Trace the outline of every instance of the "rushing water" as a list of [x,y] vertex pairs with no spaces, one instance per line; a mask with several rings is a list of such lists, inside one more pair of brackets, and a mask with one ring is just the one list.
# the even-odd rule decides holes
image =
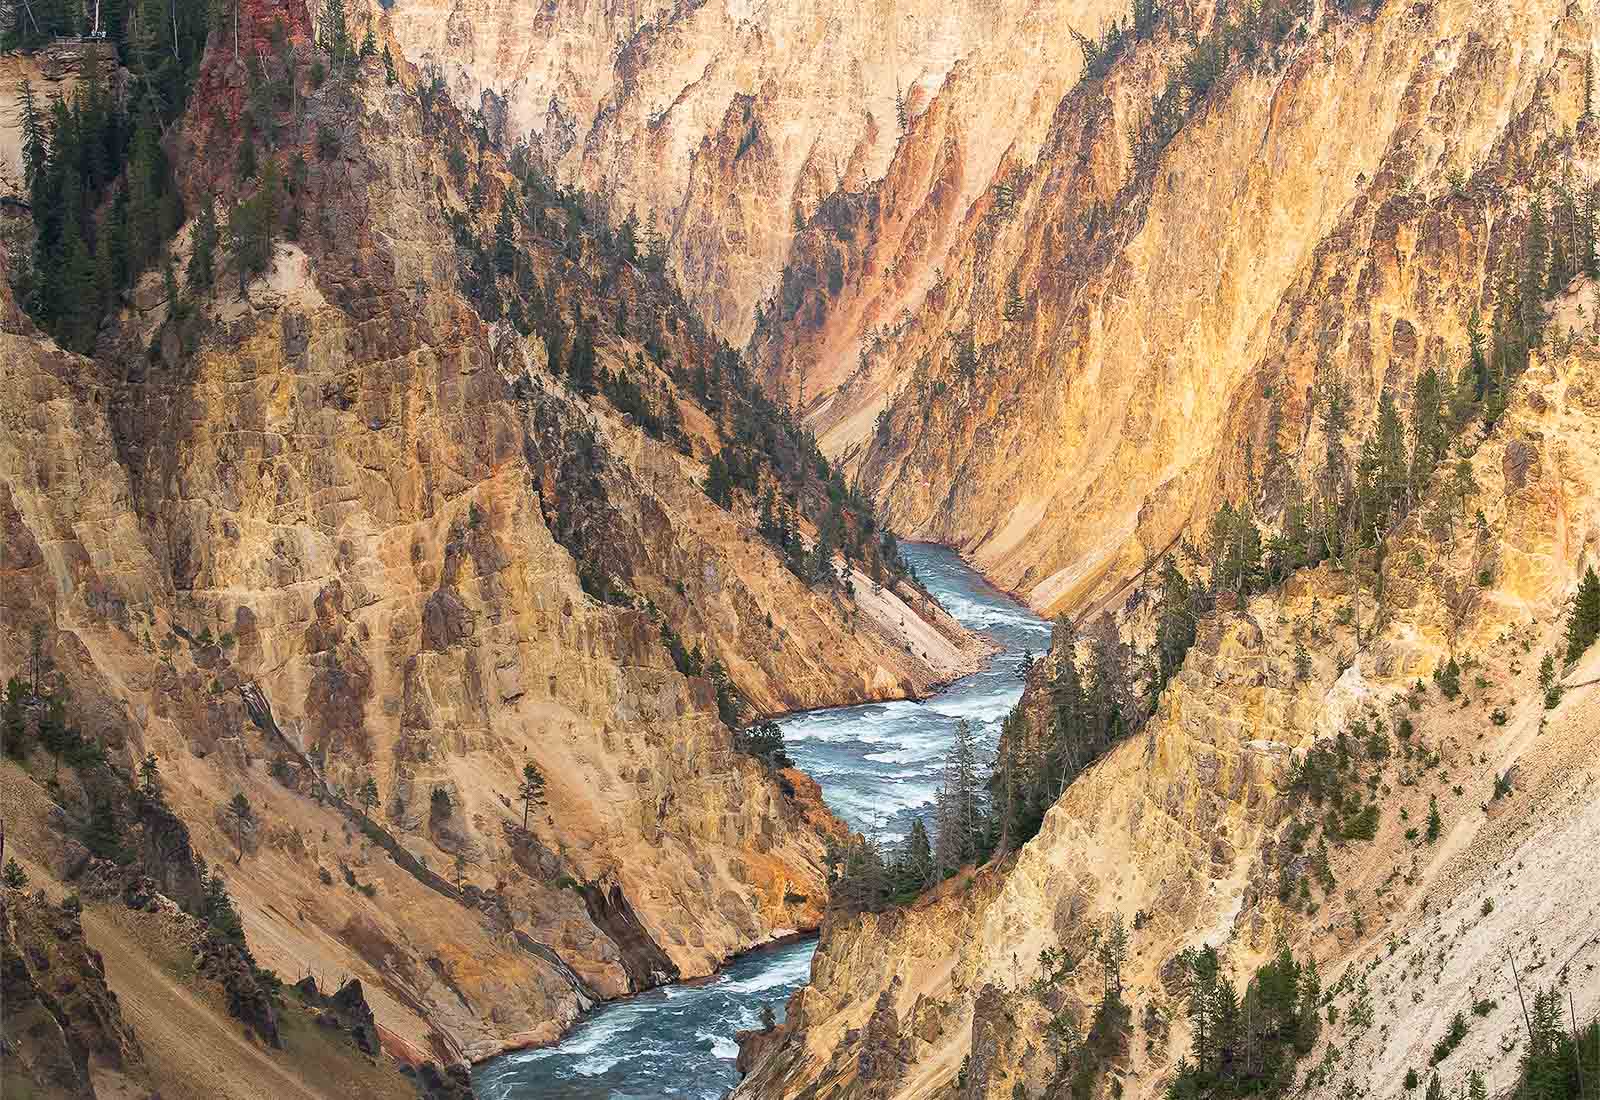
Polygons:
[[[788,750],[799,766],[820,781],[827,804],[854,828],[891,840],[906,833],[914,815],[929,813],[943,758],[960,720],[970,722],[991,750],[1004,717],[1021,694],[1020,666],[1025,652],[1041,653],[1048,646],[1050,626],[992,587],[947,549],[908,544],[903,551],[923,583],[964,626],[988,634],[1003,650],[985,669],[957,681],[925,702],[900,701],[806,712],[781,721]],[[598,1008],[555,1047],[510,1054],[484,1064],[474,1077],[478,1094],[490,1100],[644,1100],[669,1097],[715,1100],[736,1083],[734,1031],[758,1026],[762,1005],[770,1005],[781,1020],[787,996],[808,980],[814,940],[741,956],[711,979],[652,991]]]

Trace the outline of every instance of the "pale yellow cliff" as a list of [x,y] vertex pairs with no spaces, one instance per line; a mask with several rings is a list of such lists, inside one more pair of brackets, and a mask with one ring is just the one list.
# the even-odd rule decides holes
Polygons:
[[[1583,885],[1597,874],[1595,736],[1600,724],[1599,653],[1569,672],[1563,702],[1546,712],[1536,678],[1540,656],[1561,644],[1561,616],[1583,566],[1600,558],[1600,353],[1590,345],[1531,369],[1509,414],[1471,458],[1487,534],[1438,545],[1413,517],[1392,538],[1382,611],[1352,606],[1348,579],[1325,567],[1295,575],[1280,592],[1210,616],[1150,725],[1089,768],[1048,812],[1041,832],[1008,862],[951,880],[910,908],[838,921],[825,930],[809,986],[790,1002],[790,1025],[735,1095],[773,1099],[837,1085],[828,1095],[894,1097],[1039,1095],[1057,1066],[1043,1029],[1050,1015],[1025,988],[1040,972],[1040,948],[1060,946],[1084,960],[1068,983],[1081,1032],[1101,992],[1091,936],[1113,912],[1132,929],[1124,979],[1135,1030],[1113,1073],[1125,1096],[1161,1096],[1189,1042],[1184,999],[1171,983],[1170,962],[1181,948],[1214,945],[1240,987],[1281,937],[1318,961],[1342,1023],[1328,1024],[1298,1078],[1327,1063],[1314,1095],[1346,1095],[1347,1081],[1372,1096],[1394,1095],[1405,1066],[1423,1067],[1451,1016],[1481,999],[1498,1001],[1443,1070],[1447,1092],[1459,1090],[1469,1067],[1487,1068],[1491,1089],[1510,1085],[1516,1062],[1502,1055],[1522,1024],[1504,952],[1512,950],[1531,990],[1561,978],[1583,1005],[1600,998],[1592,908]],[[1439,764],[1390,764],[1382,782],[1377,838],[1333,847],[1337,888],[1305,908],[1279,901],[1278,876],[1295,865],[1285,837],[1296,806],[1282,788],[1291,758],[1361,717],[1413,720],[1417,749],[1439,754]],[[1464,662],[1462,699],[1448,702],[1429,686],[1419,711],[1408,704],[1410,690],[1452,652]],[[1445,826],[1433,845],[1405,832],[1425,817],[1435,795]],[[1025,701],[1034,724],[1048,720],[1043,678]],[[1309,639],[1313,662],[1303,682],[1294,668],[1295,638]],[[1347,1011],[1359,996],[1369,999],[1376,1024]],[[1495,778],[1510,774],[1514,792],[1494,798]],[[957,1072],[968,1058],[966,1090],[955,1092]]]
[[[1576,132],[1584,165],[1593,154],[1593,121],[1582,122],[1584,66],[1597,34],[1592,6],[1563,2],[1443,0],[1422,6],[1384,3],[1370,19],[1336,15],[1325,4],[1281,42],[1233,63],[1157,158],[1136,164],[1130,137],[1189,50],[1178,31],[1210,26],[1206,4],[1125,53],[1102,82],[1090,82],[1053,106],[1049,134],[1037,151],[1020,146],[990,177],[979,202],[936,209],[935,201],[976,168],[936,131],[913,126],[883,183],[861,192],[846,235],[815,228],[797,241],[781,295],[798,303],[756,334],[754,346],[770,384],[788,394],[804,384],[807,414],[829,452],[844,459],[899,529],[958,545],[987,574],[1043,611],[1075,610],[1157,558],[1181,531],[1198,532],[1220,499],[1243,499],[1247,479],[1263,477],[1271,406],[1282,406],[1278,442],[1291,462],[1322,453],[1308,394],[1335,377],[1348,384],[1358,432],[1386,388],[1403,402],[1423,368],[1459,369],[1471,308],[1493,314],[1492,283],[1533,192],[1559,182],[1563,162],[1543,145]],[[928,242],[954,217],[948,253]],[[830,268],[847,274],[830,288]]]
[[635,209],[643,228],[656,225],[687,297],[710,323],[739,342],[750,334],[757,305],[774,294],[798,221],[813,219],[830,195],[859,192],[884,177],[901,139],[902,123],[949,143],[965,168],[936,201],[962,208],[985,187],[998,161],[1013,145],[1029,157],[1043,139],[1051,112],[1081,63],[1067,27],[1092,31],[1118,6],[1105,0],[1028,4],[1007,0],[966,0],[950,6],[886,0],[867,4],[782,2],[755,7],[740,3],[592,5],[565,1],[539,7],[494,0],[398,0],[386,13],[408,58],[420,66],[437,65],[459,104],[482,113],[507,146],[527,139],[563,176],[607,197],[618,219]]

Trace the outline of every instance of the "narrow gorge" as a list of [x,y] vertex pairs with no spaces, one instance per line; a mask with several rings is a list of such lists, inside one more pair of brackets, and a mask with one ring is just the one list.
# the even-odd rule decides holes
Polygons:
[[[968,629],[983,633],[1001,648],[988,665],[922,701],[900,701],[805,712],[781,719],[785,742],[798,767],[821,783],[824,799],[850,828],[884,843],[902,842],[913,818],[930,808],[957,723],[967,721],[987,747],[997,743],[1002,720],[1021,696],[1024,662],[1048,645],[1049,627],[984,583],[948,551],[916,545],[905,555],[925,587]],[[761,1033],[763,1008],[781,1021],[783,1001],[809,978],[814,942],[752,952],[709,981],[644,994],[598,1011],[559,1045],[507,1056],[485,1063],[475,1077],[481,1095],[492,1100],[529,1096],[588,1098],[624,1095],[658,1096],[679,1095],[716,1100],[737,1082],[735,1032]]]
[[501,0],[0,0],[0,856],[4,887],[0,1094],[47,1098],[720,1097],[742,1100],[1229,1100],[1245,1096],[1401,1100],[1593,1100],[1600,1065],[1600,605],[1600,7],[1595,0],[924,0],[514,4]]

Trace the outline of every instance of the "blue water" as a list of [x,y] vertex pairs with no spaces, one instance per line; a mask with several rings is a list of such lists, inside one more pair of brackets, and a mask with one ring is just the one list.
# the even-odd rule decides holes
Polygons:
[[1003,719],[1023,692],[1020,668],[1025,651],[1038,655],[1048,648],[1050,625],[991,586],[948,549],[918,544],[903,550],[922,582],[963,625],[986,634],[1005,649],[983,670],[959,680],[928,700],[875,703],[798,714],[782,721],[787,749],[799,767],[820,781],[827,804],[852,827],[890,841],[906,835],[915,814],[930,812],[942,765],[960,720],[967,719],[988,751],[994,747]]
[[[830,808],[854,828],[891,841],[906,834],[914,815],[929,813],[944,754],[961,719],[971,722],[987,752],[992,750],[1004,717],[1022,693],[1020,669],[1025,651],[1039,656],[1049,645],[1050,626],[985,582],[950,550],[910,543],[902,550],[925,586],[963,625],[990,636],[1003,650],[985,669],[956,682],[923,703],[906,701],[828,709],[795,715],[781,721],[789,753],[800,767],[818,779]],[[711,979],[648,992],[598,1008],[555,1047],[511,1054],[486,1062],[474,1075],[477,1095],[492,1100],[649,1100],[672,1097],[718,1100],[736,1083],[734,1031],[759,1025],[761,1006],[770,1005],[781,1021],[786,998],[809,979],[814,940],[742,956]]]

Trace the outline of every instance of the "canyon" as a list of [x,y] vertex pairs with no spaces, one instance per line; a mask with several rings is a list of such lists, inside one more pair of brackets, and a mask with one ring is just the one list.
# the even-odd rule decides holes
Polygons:
[[[1305,1096],[1392,1095],[1405,1070],[1436,1066],[1453,1092],[1477,1068],[1497,1095],[1515,1084],[1522,989],[1562,987],[1589,1016],[1599,995],[1594,914],[1579,884],[1596,877],[1596,651],[1542,683],[1539,658],[1560,650],[1580,577],[1600,559],[1600,292],[1578,262],[1531,307],[1510,304],[1526,271],[1580,228],[1541,203],[1565,195],[1592,218],[1600,138],[1591,100],[1597,13],[1590,0],[1278,0],[1258,5],[1011,2],[508,4],[501,0],[400,0],[350,9],[348,61],[302,0],[238,0],[232,29],[213,29],[186,111],[160,138],[183,214],[164,261],[181,272],[205,249],[201,210],[218,212],[221,278],[181,285],[154,265],[116,297],[87,354],[63,350],[13,295],[33,273],[16,79],[67,95],[80,84],[82,44],[0,56],[0,677],[48,683],[107,763],[63,768],[41,748],[5,762],[5,848],[41,895],[8,894],[8,976],[50,1038],[28,1054],[41,1082],[77,1065],[92,1094],[200,1096],[173,1012],[231,1051],[225,1093],[257,1096],[265,1073],[299,1095],[326,1095],[295,1057],[242,1048],[218,985],[186,1004],[173,989],[195,943],[191,859],[147,865],[173,902],[138,911],[87,876],[79,847],[103,786],[153,754],[186,850],[222,875],[260,967],[342,992],[353,977],[382,1051],[408,1066],[458,1065],[557,1040],[594,1004],[714,971],[738,953],[820,927],[811,973],[778,1026],[747,1041],[736,1097],[1036,1097],[1062,1086],[1057,1020],[1086,1033],[1107,986],[1093,958],[1114,917],[1129,929],[1119,988],[1134,1023],[1091,1093],[1164,1096],[1194,1039],[1179,960],[1211,947],[1241,984],[1284,945],[1321,968],[1325,1025],[1303,1059]],[[1463,390],[1479,357],[1501,370],[1505,408],[1470,413],[1410,514],[1362,550],[1296,569],[1264,592],[1218,598],[1140,727],[1058,792],[1036,837],[903,903],[855,914],[829,898],[846,830],[813,777],[747,752],[745,722],[825,706],[926,697],[995,653],[896,562],[894,534],[946,545],[1044,616],[1107,629],[1148,655],[1162,561],[1206,585],[1211,517],[1228,503],[1282,534],[1294,492],[1394,409],[1414,413],[1425,376]],[[1332,845],[1324,886],[1300,848],[1305,760],[1401,722],[1415,733],[1362,759],[1380,815],[1370,838]],[[388,1062],[308,1039],[291,1037],[358,1095],[414,1092]],[[1034,663],[1006,736],[1045,744],[1064,644]],[[84,976],[85,1031],[49,1027],[52,984],[38,958]],[[244,271],[234,216],[271,192],[267,258]],[[1525,309],[1543,325],[1524,373],[1509,377],[1507,315]],[[1428,1054],[1460,1012],[1475,1016],[1443,1058]],[[248,836],[226,807],[238,794],[254,809]],[[254,134],[271,172],[239,167]]]
[[[656,441],[629,415],[560,384],[541,338],[484,322],[460,290],[449,226],[436,200],[460,118],[387,81],[381,64],[316,92],[305,67],[311,28],[303,5],[259,3],[242,11],[242,38],[283,41],[304,104],[282,118],[278,156],[312,165],[296,193],[312,214],[298,242],[279,241],[261,275],[195,295],[182,315],[155,271],[133,287],[90,358],[63,351],[37,330],[0,279],[0,389],[6,394],[0,472],[5,551],[0,667],[69,696],[71,721],[126,769],[153,753],[168,804],[187,823],[197,854],[225,872],[257,961],[285,978],[359,976],[392,1053],[453,1063],[555,1038],[595,1000],[710,971],[731,954],[819,922],[825,897],[824,838],[837,828],[806,776],[775,772],[735,747],[720,710],[729,689],[755,713],[922,693],[980,662],[987,649],[906,579],[868,576],[860,560],[832,587],[804,583],[757,532],[754,508],[719,509],[704,496],[705,463],[728,431],[655,367],[644,368],[643,335],[600,334],[597,370],[635,376],[686,424],[680,445]],[[248,75],[216,35],[173,150],[188,208],[234,202],[252,183],[232,174],[227,119],[240,117]],[[73,850],[29,814],[86,813],[84,794],[7,763],[8,854],[56,901],[72,890]],[[709,361],[715,351],[674,302],[634,273],[625,289],[640,316],[653,316],[675,364]],[[539,278],[567,306],[608,317],[620,308],[550,246],[533,242]],[[527,762],[545,777],[541,809],[528,823],[516,792]],[[222,806],[245,794],[259,824],[250,840],[232,834]],[[478,181],[513,202],[504,161],[486,153]],[[558,536],[599,543],[588,579]],[[196,246],[193,218],[176,245],[181,263]],[[683,672],[669,636],[704,664]]]
[[[1600,357],[1591,344],[1531,370],[1516,406],[1471,458],[1489,534],[1438,551],[1416,520],[1408,521],[1384,570],[1389,610],[1366,636],[1345,580],[1323,566],[1202,623],[1194,646],[1145,729],[1090,766],[1048,811],[1041,832],[1011,857],[948,880],[913,904],[830,924],[816,953],[812,983],[792,997],[783,1029],[764,1039],[737,1097],[826,1095],[874,1097],[1047,1095],[1062,1082],[1050,1022],[1063,1011],[1085,1039],[1104,989],[1094,951],[1114,914],[1129,931],[1121,994],[1132,1013],[1128,1039],[1097,1088],[1116,1082],[1127,1096],[1161,1096],[1194,1038],[1176,960],[1183,951],[1212,946],[1239,983],[1285,944],[1320,967],[1327,1022],[1298,1079],[1303,1096],[1392,1095],[1405,1069],[1423,1070],[1453,1016],[1484,1008],[1439,1074],[1454,1091],[1477,1069],[1494,1096],[1515,1086],[1523,1023],[1508,956],[1520,963],[1523,995],[1553,984],[1589,1007],[1600,997],[1593,912],[1579,885],[1592,877],[1600,652],[1565,674],[1572,686],[1551,709],[1536,680],[1537,655],[1560,643],[1560,613],[1597,536]],[[1403,729],[1405,762],[1374,782],[1382,820],[1371,842],[1333,845],[1329,888],[1319,903],[1303,904],[1289,887],[1313,871],[1294,838],[1305,796],[1292,788],[1298,761],[1356,729]],[[1050,720],[1053,653],[1031,678],[1021,709],[1029,736],[1043,736]],[[1473,677],[1457,699],[1423,685],[1451,654],[1461,655]],[[1034,982],[1051,974],[1044,950],[1063,951],[1079,965],[1044,996]],[[1442,840],[1425,844],[1404,822],[1421,822],[1431,804],[1442,814]],[[1296,640],[1314,641],[1309,669],[1296,669]],[[1499,580],[1480,587],[1472,580],[1487,559]]]
[[1582,4],[1442,3],[1277,5],[1281,26],[1243,32],[1271,40],[1229,64],[1154,156],[1135,136],[1218,13],[1211,3],[1177,6],[1107,72],[1086,75],[1074,32],[1092,38],[1127,15],[1124,4],[964,5],[938,13],[768,5],[758,19],[723,3],[652,9],[398,3],[387,15],[409,55],[439,69],[458,98],[483,110],[510,142],[527,141],[564,177],[607,194],[614,213],[658,221],[668,262],[706,322],[748,345],[769,390],[801,410],[826,451],[858,478],[900,532],[956,546],[999,584],[1050,615],[1108,596],[1261,474],[1270,434],[1291,464],[1322,446],[1309,395],[1333,378],[1351,387],[1357,429],[1373,418],[1380,392],[1407,393],[1422,370],[1458,364],[1470,311],[1487,301],[1528,198],[1523,182],[1545,140],[1578,123],[1594,29]]

